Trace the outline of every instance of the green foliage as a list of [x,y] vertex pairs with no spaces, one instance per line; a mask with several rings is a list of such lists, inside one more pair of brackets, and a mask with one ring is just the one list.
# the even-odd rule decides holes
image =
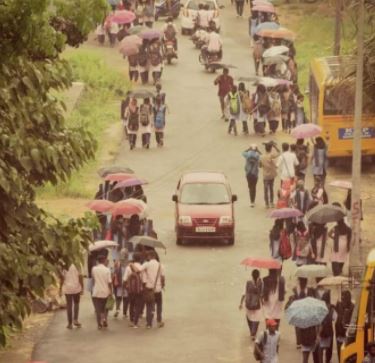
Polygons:
[[105,0],[92,0],[68,1],[53,4],[46,0],[1,0],[0,5],[0,176],[0,270],[0,345],[5,345],[8,327],[21,327],[23,318],[29,313],[29,301],[34,296],[43,294],[44,289],[50,285],[59,269],[81,258],[81,253],[90,241],[92,221],[88,218],[61,222],[35,205],[35,189],[48,183],[54,185],[67,180],[71,174],[94,156],[97,145],[91,132],[81,125],[66,125],[63,114],[64,104],[52,95],[70,86],[73,74],[67,61],[59,57],[67,38],[63,31],[56,30],[51,24],[51,19],[56,16],[74,23],[74,28],[83,40],[98,18],[97,9],[105,9]]

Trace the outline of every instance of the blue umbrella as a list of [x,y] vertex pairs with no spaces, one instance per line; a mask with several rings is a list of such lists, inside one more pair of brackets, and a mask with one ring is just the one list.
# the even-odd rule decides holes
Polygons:
[[311,297],[308,297],[303,299],[297,300],[292,303],[286,311],[286,316],[289,324],[299,328],[307,328],[320,325],[328,313],[328,309],[324,301],[319,300]]
[[262,30],[266,29],[270,29],[275,30],[280,28],[280,24],[278,24],[274,22],[264,22],[259,24],[258,24],[255,29],[255,33],[257,33]]

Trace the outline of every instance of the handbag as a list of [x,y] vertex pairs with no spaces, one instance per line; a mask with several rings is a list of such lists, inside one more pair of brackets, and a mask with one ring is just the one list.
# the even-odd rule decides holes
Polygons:
[[160,274],[161,266],[159,262],[159,265],[155,281],[153,288],[146,288],[144,289],[144,293],[143,295],[145,303],[154,303],[155,301],[155,293],[156,285]]
[[110,295],[107,299],[106,304],[106,310],[110,311],[113,310],[115,304],[115,300],[113,296],[114,295]]

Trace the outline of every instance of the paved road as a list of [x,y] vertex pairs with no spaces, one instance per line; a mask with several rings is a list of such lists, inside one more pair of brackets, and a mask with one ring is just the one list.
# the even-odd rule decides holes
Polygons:
[[[249,255],[268,256],[268,232],[272,223],[266,216],[260,183],[256,207],[251,210],[244,176],[241,152],[253,142],[260,144],[269,139],[252,136],[228,136],[226,125],[220,118],[218,102],[213,84],[214,76],[203,71],[203,67],[198,64],[198,51],[194,49],[189,38],[180,38],[179,63],[166,67],[163,77],[163,84],[170,110],[168,115],[165,148],[146,150],[138,149],[130,152],[126,143],[121,146],[117,161],[133,168],[137,174],[149,180],[150,184],[146,189],[155,225],[161,238],[168,246],[168,253],[161,258],[167,269],[167,287],[164,295],[165,301],[164,316],[166,325],[163,329],[135,330],[128,328],[127,321],[111,319],[108,331],[97,331],[91,303],[86,295],[82,305],[81,320],[84,328],[67,332],[64,312],[56,314],[45,336],[35,349],[34,359],[50,363],[135,362],[196,363],[218,362],[246,363],[253,361],[248,331],[243,312],[238,312],[238,304],[249,271],[239,266],[240,260]],[[171,198],[179,176],[185,170],[221,170],[226,173],[239,200],[236,206],[237,225],[236,242],[233,247],[218,245],[200,245],[176,247],[173,229],[173,205]],[[225,61],[237,65],[236,75],[250,75],[253,70],[249,60],[250,55],[246,18],[236,19],[233,9],[229,6],[222,13],[224,52]],[[301,358],[295,349],[293,329],[282,323],[281,362],[298,362]],[[294,283],[291,277],[294,268],[292,263],[287,263],[284,271],[289,287]],[[123,64],[119,56],[114,50],[110,61],[117,65]],[[280,132],[276,137],[279,142],[288,137]],[[347,171],[341,167],[340,173],[346,175]],[[108,58],[109,49],[102,52]]]

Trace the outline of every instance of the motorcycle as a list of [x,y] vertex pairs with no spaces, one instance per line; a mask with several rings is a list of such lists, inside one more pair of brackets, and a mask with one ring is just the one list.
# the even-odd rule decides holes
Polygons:
[[205,44],[204,35],[206,32],[205,30],[199,29],[195,31],[191,38],[191,39],[193,43],[197,49],[201,49],[204,45]]
[[176,58],[177,60],[177,54],[175,49],[173,40],[165,40],[164,43],[164,55],[166,59],[168,64],[171,64],[172,60],[172,59]]
[[218,63],[221,61],[222,57],[222,51],[213,53],[209,52],[208,53],[207,47],[202,47],[201,50],[199,57],[199,61],[205,68],[205,69],[211,73],[214,73],[220,66]]

